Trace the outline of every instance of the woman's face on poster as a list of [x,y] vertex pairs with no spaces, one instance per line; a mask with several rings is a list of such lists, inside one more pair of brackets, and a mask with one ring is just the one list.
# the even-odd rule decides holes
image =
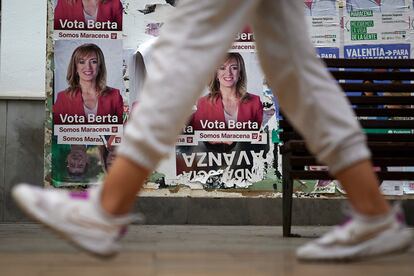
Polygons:
[[76,69],[80,80],[85,81],[95,81],[98,74],[98,59],[96,53],[92,52],[83,57],[81,57],[78,61],[76,65]]
[[240,69],[236,59],[231,58],[226,61],[218,68],[217,73],[217,78],[220,84],[220,87],[235,87],[240,77]]

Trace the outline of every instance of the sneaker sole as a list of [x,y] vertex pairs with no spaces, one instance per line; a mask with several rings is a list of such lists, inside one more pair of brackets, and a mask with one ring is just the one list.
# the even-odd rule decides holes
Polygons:
[[355,257],[351,256],[347,257],[343,257],[323,258],[324,257],[318,258],[313,258],[315,259],[307,258],[297,257],[297,260],[304,263],[323,263],[321,262],[328,263],[348,263],[361,261],[389,255],[392,254],[402,254],[406,252],[411,246],[412,245],[406,245],[406,246],[394,250],[371,255],[367,256],[361,256]]
[[118,252],[111,253],[107,254],[103,254],[92,251],[84,247],[68,235],[61,231],[55,228],[39,218],[22,202],[17,194],[16,195],[13,189],[12,194],[14,200],[17,204],[20,209],[31,219],[39,223],[43,227],[53,233],[58,237],[66,241],[71,245],[76,248],[94,257],[99,259],[106,260],[114,258],[118,253]]
[[[380,250],[376,250],[375,247],[367,245],[366,251],[368,247],[372,251],[376,251],[379,253],[372,253],[365,255],[358,255],[358,254],[346,256],[326,256],[314,258],[303,257],[297,256],[297,259],[302,262],[349,262],[365,260],[369,259],[388,255],[392,254],[403,253],[412,247],[412,233],[410,229],[404,229],[398,233],[394,233],[392,236],[396,236],[401,237],[400,242],[399,240],[400,246],[389,250],[385,250],[381,252]],[[385,234],[383,239],[386,239],[389,234]]]

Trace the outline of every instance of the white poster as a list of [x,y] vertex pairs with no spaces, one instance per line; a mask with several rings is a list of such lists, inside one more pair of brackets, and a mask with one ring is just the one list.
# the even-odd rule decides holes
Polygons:
[[405,59],[410,58],[411,52],[409,28],[410,24],[410,4],[408,0],[347,0],[346,7],[344,14],[344,58],[376,58]]
[[322,58],[339,58],[340,38],[340,32],[341,30],[340,25],[339,6],[337,0],[304,0],[305,12],[308,30],[312,42],[316,49],[317,54]]

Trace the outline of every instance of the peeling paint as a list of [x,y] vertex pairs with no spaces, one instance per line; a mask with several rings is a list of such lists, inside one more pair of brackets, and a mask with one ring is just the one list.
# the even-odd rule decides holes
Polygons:
[[247,180],[245,179],[235,178],[232,172],[235,171],[229,168],[222,170],[211,170],[207,172],[199,171],[198,174],[191,178],[192,174],[187,173],[185,174],[180,174],[174,182],[187,185],[194,185],[194,183],[198,183],[202,186],[206,188],[246,188],[250,186],[255,182],[263,180],[264,172],[263,174],[262,164],[257,164],[252,170],[252,177]]
[[[125,49],[137,49],[140,45],[154,37],[151,35],[144,32],[151,23],[158,24],[162,24],[168,19],[175,8],[169,3],[160,0],[152,1],[140,1],[124,0],[123,3],[127,8],[123,20],[123,37],[124,35],[123,43]],[[155,10],[151,12],[147,8],[155,5]]]
[[269,142],[269,149],[264,157],[259,153],[251,154],[252,160],[246,160],[240,156],[236,159],[248,161],[247,163],[253,165],[248,174],[235,176],[241,170],[245,171],[248,169],[233,169],[229,166],[223,169],[214,170],[214,169],[206,170],[200,170],[196,172],[187,172],[180,174],[174,179],[170,179],[167,185],[182,185],[193,186],[197,184],[207,189],[235,189],[240,188],[245,189],[256,183],[260,182],[267,178],[269,172],[274,171],[273,166],[274,159],[273,154],[274,144]]
[[167,3],[173,6],[177,6],[176,5],[178,2],[178,0],[166,0]]
[[223,198],[274,198],[282,198],[282,193],[269,192],[257,191],[235,190],[206,190],[202,188],[196,189],[195,188],[182,185],[178,185],[167,189],[152,189],[145,185],[142,191],[141,190],[140,196],[145,197],[196,197]]
[[51,186],[51,153],[52,131],[52,112],[53,79],[54,65],[53,61],[54,59],[53,38],[53,14],[54,0],[48,0],[47,5],[47,28],[46,33],[47,37],[46,42],[46,73],[45,88],[46,92],[45,115],[45,127],[44,160],[44,186]]
[[124,0],[123,3],[131,4],[132,2],[141,9],[145,9],[146,6],[153,5],[164,5],[168,4],[173,6],[175,5],[171,4],[177,2],[173,0],[137,0]]

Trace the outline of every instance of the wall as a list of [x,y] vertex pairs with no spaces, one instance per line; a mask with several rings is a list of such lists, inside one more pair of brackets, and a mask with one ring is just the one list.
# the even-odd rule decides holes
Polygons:
[[23,218],[22,214],[16,207],[10,195],[11,187],[17,183],[22,182],[29,182],[38,185],[43,185],[43,155],[44,133],[44,118],[45,114],[43,101],[9,100],[0,100],[0,221],[15,221]]
[[45,100],[46,44],[46,17],[47,11],[46,7],[47,1],[2,0],[0,63],[0,221],[15,221],[25,218],[12,201],[10,194],[11,187],[18,182],[30,182],[39,185],[43,185],[43,165]]
[[45,96],[45,77],[46,68],[45,64],[46,60],[45,56],[46,42],[46,0],[39,1],[13,0],[2,0],[0,63],[0,98],[8,98],[43,99]]

